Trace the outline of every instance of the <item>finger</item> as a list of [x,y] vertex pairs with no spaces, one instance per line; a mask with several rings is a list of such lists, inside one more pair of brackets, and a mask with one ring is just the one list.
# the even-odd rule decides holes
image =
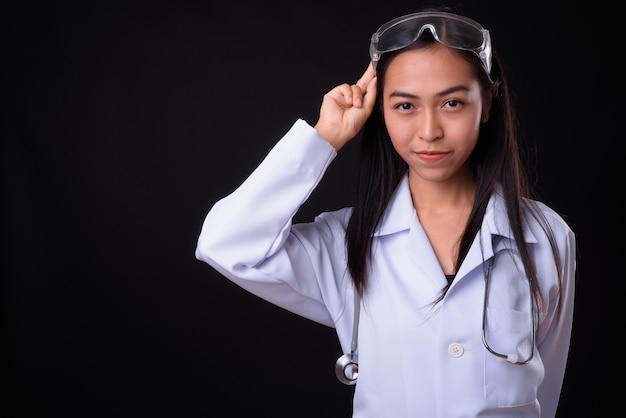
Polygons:
[[358,98],[360,93],[357,87],[355,90],[355,85],[350,85],[346,83],[337,87],[338,98],[341,103],[345,106],[353,106],[355,97]]
[[355,84],[352,89],[354,97],[353,103],[355,107],[364,107],[369,110],[373,109],[373,106],[376,99],[377,91],[376,87],[377,83],[377,77],[373,76],[375,77],[370,78],[368,83],[365,87],[361,87]]
[[367,109],[368,112],[371,112],[373,110],[376,99],[377,91],[377,79],[375,76],[369,83],[365,92],[364,91],[363,107]]
[[370,62],[367,67],[365,71],[359,80],[358,80],[356,84],[360,87],[362,91],[366,91],[367,88],[370,83],[376,76],[376,75],[371,62]]
[[363,102],[363,98],[366,93],[364,89],[357,84],[353,84],[351,87],[352,102],[353,106],[357,107],[361,107]]

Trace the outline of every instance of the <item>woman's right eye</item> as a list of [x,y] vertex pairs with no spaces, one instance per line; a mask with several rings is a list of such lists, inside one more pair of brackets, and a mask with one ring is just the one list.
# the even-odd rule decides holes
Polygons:
[[395,108],[401,110],[411,110],[413,107],[410,103],[404,102],[396,105]]

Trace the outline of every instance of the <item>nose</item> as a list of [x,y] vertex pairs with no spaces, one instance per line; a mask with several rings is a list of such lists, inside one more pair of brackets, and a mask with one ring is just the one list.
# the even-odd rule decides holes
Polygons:
[[437,114],[434,110],[424,110],[421,115],[419,119],[419,124],[417,132],[419,138],[425,141],[433,141],[443,136],[443,129]]

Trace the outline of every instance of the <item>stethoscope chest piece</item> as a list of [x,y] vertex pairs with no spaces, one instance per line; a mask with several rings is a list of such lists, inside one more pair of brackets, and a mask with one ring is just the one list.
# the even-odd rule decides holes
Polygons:
[[353,353],[348,353],[341,356],[337,361],[335,367],[335,372],[338,380],[342,383],[349,385],[353,385],[356,383],[358,376],[358,356]]
[[351,348],[350,353],[346,353],[339,357],[335,365],[335,371],[337,379],[342,383],[348,385],[352,385],[356,384],[358,376],[358,355],[356,354],[360,311],[360,295],[355,290],[354,297],[354,315],[352,333]]

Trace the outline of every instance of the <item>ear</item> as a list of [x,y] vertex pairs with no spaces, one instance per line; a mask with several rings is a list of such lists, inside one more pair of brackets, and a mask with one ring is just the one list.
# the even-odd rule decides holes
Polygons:
[[492,98],[493,97],[489,96],[483,99],[483,105],[481,117],[481,123],[485,123],[489,120],[492,102]]

